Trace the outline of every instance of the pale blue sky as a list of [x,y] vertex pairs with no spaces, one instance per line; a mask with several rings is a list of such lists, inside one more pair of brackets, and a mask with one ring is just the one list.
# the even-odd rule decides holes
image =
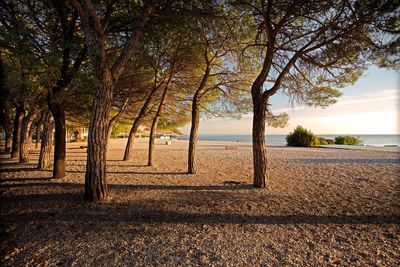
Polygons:
[[[400,104],[400,82],[399,73],[391,70],[380,69],[376,67],[370,67],[356,83],[343,89],[343,94],[337,103],[327,108],[289,107],[287,96],[279,95],[274,96],[271,102],[271,109],[274,113],[287,112],[289,115],[289,123],[288,127],[281,129],[275,129],[267,126],[266,134],[287,134],[299,125],[311,130],[316,134],[400,134],[400,118],[399,114]],[[251,134],[252,122],[252,113],[244,115],[241,120],[229,119],[202,119],[200,126],[200,135],[222,134]],[[184,134],[188,134],[190,129],[190,125],[181,129]]]

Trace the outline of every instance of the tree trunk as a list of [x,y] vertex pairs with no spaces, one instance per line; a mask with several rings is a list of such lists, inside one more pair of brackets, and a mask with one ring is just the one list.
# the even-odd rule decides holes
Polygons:
[[45,115],[44,114],[43,123],[43,130],[41,136],[41,143],[39,159],[37,168],[40,169],[44,169],[50,167],[51,163],[51,156],[53,141],[54,120],[53,119],[50,112]]
[[54,146],[53,178],[58,179],[65,177],[66,153],[66,131],[65,112],[62,106],[54,101],[53,102],[50,97],[50,101],[48,101],[49,107],[53,116],[55,125]]
[[113,86],[117,81],[122,72],[123,72],[137,42],[140,37],[148,19],[154,11],[154,6],[158,5],[158,1],[152,1],[146,5],[131,36],[123,47],[119,56],[110,69],[106,55],[104,29],[94,7],[90,1],[79,2],[75,0],[68,1],[80,15],[91,60],[99,84],[94,100],[89,129],[87,157],[87,163],[85,179],[85,192],[84,196],[86,200],[93,201],[103,200],[107,198],[108,192],[106,181],[106,166],[107,136],[109,115],[113,98]]
[[196,95],[195,95],[192,102],[192,114],[191,128],[189,141],[188,158],[188,173],[190,174],[194,174],[197,172],[196,163],[196,148],[198,137],[198,133],[200,118],[200,99],[201,98]]
[[10,116],[10,111],[8,103],[3,103],[4,106],[2,107],[3,109],[0,115],[1,117],[2,126],[3,126],[5,133],[5,145],[4,152],[9,152],[11,151],[12,139],[12,130]]
[[266,181],[268,180],[267,159],[266,155],[265,134],[266,108],[266,106],[263,102],[262,97],[253,96],[253,126],[252,130],[253,152],[253,158],[254,178],[253,183],[255,187],[262,188],[266,188]]
[[154,87],[148,96],[140,111],[138,115],[135,119],[131,128],[126,147],[123,160],[128,161],[131,157],[131,151],[133,150],[133,146],[135,138],[135,136],[139,127],[146,115],[148,107],[151,103],[152,97],[157,90],[157,87]]
[[126,99],[124,103],[119,111],[109,122],[107,132],[107,143],[110,140],[113,128],[115,124],[118,120],[124,113],[125,109],[127,106],[129,102],[129,100],[130,94]]
[[25,115],[25,111],[23,105],[19,105],[16,109],[16,113],[14,121],[12,144],[11,158],[14,159],[18,159],[19,157],[20,142],[21,132],[21,127],[23,119]]
[[39,147],[39,141],[40,143],[42,129],[44,116],[45,116],[43,112],[42,112],[40,116],[40,118],[37,124],[36,129],[35,145],[35,149],[38,149]]
[[153,164],[154,144],[155,139],[155,135],[158,123],[163,107],[163,105],[165,101],[168,89],[169,84],[172,78],[172,75],[171,75],[166,85],[161,99],[156,113],[153,119],[150,134],[149,141],[148,160],[148,166],[152,166]]
[[105,200],[108,195],[108,190],[106,180],[106,161],[107,143],[108,119],[111,107],[112,99],[113,86],[111,74],[104,69],[103,79],[100,82],[98,92],[94,100],[93,111],[91,117],[89,129],[86,172],[85,179],[85,188],[84,199],[90,201],[98,201]]
[[29,158],[29,153],[28,146],[29,142],[28,141],[30,137],[29,134],[32,122],[37,112],[37,108],[35,107],[34,106],[24,118],[22,123],[20,136],[20,149],[19,162],[22,163],[29,163],[30,159]]
[[126,161],[130,160],[131,156],[131,151],[133,150],[133,146],[137,131],[144,117],[144,115],[139,115],[135,120],[130,131],[130,132],[125,150],[124,156],[123,160]]
[[0,117],[1,123],[4,129],[5,133],[5,143],[4,152],[9,152],[11,151],[12,139],[12,129],[10,113],[10,91],[7,87],[5,83],[5,75],[3,62],[1,54],[0,56],[0,110],[1,108]]
[[148,157],[148,166],[152,166],[153,164],[154,145],[155,139],[155,134],[159,118],[157,115],[153,118],[150,134],[149,139]]
[[192,118],[190,136],[189,140],[188,159],[188,174],[195,174],[197,170],[196,167],[196,162],[195,155],[198,136],[198,132],[200,119],[200,102],[202,97],[207,91],[204,89],[209,77],[211,71],[210,62],[206,59],[207,66],[201,82],[193,97],[192,104]]
[[110,140],[113,128],[117,120],[118,119],[114,119],[114,118],[110,120],[109,123],[107,131],[107,143]]
[[5,140],[5,147],[4,152],[9,152],[11,151],[12,141],[12,134],[11,125],[9,128],[5,130],[5,135],[6,133]]

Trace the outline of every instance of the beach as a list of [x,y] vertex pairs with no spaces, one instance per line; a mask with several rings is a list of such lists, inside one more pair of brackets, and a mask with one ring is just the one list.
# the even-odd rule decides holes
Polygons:
[[293,148],[281,146],[268,146],[268,162],[270,178],[265,189],[252,188],[252,149],[250,143],[211,141],[199,141],[197,153],[197,175],[187,175],[187,140],[172,140],[172,145],[166,145],[164,140],[156,140],[154,166],[147,166],[147,139],[136,139],[133,160],[122,161],[126,139],[111,139],[108,147],[107,180],[110,192],[110,198],[104,203],[83,202],[86,152],[81,143],[67,143],[67,176],[59,180],[51,179],[52,170],[36,170],[38,150],[31,149],[31,164],[20,164],[8,159],[9,154],[1,154],[0,171],[1,227],[1,263],[5,266],[35,265],[88,266],[258,266],[333,266],[337,265],[368,266],[400,266],[400,152],[320,148]]

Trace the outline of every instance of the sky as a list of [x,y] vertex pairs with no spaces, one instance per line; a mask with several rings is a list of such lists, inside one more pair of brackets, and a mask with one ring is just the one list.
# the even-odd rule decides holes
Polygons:
[[[297,125],[301,125],[316,134],[400,134],[400,76],[398,72],[392,70],[380,69],[376,67],[370,67],[358,80],[354,85],[343,88],[342,91],[343,95],[339,98],[337,103],[326,108],[315,108],[300,106],[290,107],[287,97],[281,94],[274,95],[271,101],[271,111],[276,114],[283,112],[289,113],[289,125],[284,128],[277,128],[267,127],[266,134],[287,134],[293,130]],[[252,127],[252,113],[244,114],[240,120],[227,118],[221,119],[202,119],[200,124],[199,135],[250,135]],[[180,129],[185,134],[189,134],[190,130],[190,124]]]

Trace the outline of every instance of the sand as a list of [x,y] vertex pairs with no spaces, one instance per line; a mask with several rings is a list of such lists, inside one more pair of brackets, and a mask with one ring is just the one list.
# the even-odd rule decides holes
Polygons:
[[[221,266],[344,266],[400,266],[400,152],[365,151],[313,148],[268,147],[268,160],[271,176],[266,189],[256,189],[251,186],[252,172],[251,145],[242,143],[198,142],[198,172],[195,176],[186,174],[187,141],[174,140],[170,146],[157,139],[155,166],[147,167],[146,139],[138,140],[135,145],[134,159],[128,162],[121,161],[125,139],[111,140],[108,157],[108,179],[110,198],[106,203],[87,203],[82,201],[86,153],[77,142],[68,144],[68,159],[67,176],[61,180],[50,179],[52,170],[35,170],[38,151],[31,150],[32,164],[19,164],[7,159],[8,155],[2,154],[0,163],[1,233],[0,265],[9,266],[33,265],[48,266]],[[240,145],[238,150],[225,150],[226,145]],[[241,182],[236,185],[225,181]]]

